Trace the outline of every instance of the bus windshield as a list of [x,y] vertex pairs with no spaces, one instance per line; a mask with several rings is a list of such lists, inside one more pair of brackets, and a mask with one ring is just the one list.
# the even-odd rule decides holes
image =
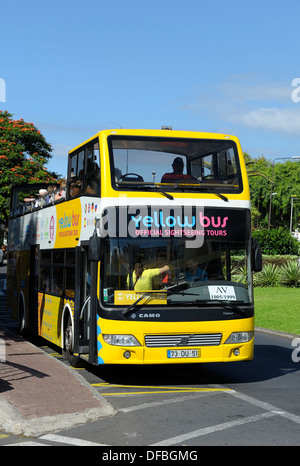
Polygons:
[[115,189],[137,189],[141,190],[164,188],[169,191],[194,191],[199,192],[216,191],[237,193],[242,191],[242,185],[236,145],[232,140],[190,139],[153,137],[119,136],[108,137],[112,171],[112,184]]
[[[135,234],[125,237],[106,237],[104,259],[102,263],[103,270],[102,295],[102,306],[113,309],[132,304],[144,293],[147,298],[147,305],[177,306],[181,304],[186,307],[217,302],[230,302],[238,304],[248,304],[252,302],[251,279],[250,240],[247,232],[250,222],[244,211],[234,211],[221,223],[220,217],[211,215],[212,209],[208,215],[205,211],[205,225],[208,226],[208,218],[212,219],[212,226],[198,230],[192,229],[178,230],[170,229],[160,230],[136,229]],[[192,248],[189,242],[197,241]],[[161,220],[166,220],[161,215]]]

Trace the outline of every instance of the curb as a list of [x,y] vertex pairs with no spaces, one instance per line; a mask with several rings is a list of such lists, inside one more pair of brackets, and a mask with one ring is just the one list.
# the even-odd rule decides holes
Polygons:
[[259,331],[259,332],[277,336],[287,338],[293,338],[293,339],[298,337],[299,339],[300,335],[298,334],[292,334],[285,332],[268,329],[260,327],[255,327],[255,331]]
[[[74,369],[57,359],[55,359],[55,363],[58,364],[75,377],[80,384],[86,388],[97,401],[98,406],[81,411],[72,413],[65,413],[42,417],[26,418],[20,413],[16,407],[0,395],[0,430],[16,435],[27,437],[37,437],[41,435],[81,425],[99,420],[106,417],[113,417],[118,411],[93,387]],[[53,362],[53,357],[47,353],[40,350],[42,354]],[[36,349],[36,348],[30,341],[25,342]],[[6,334],[13,333],[6,329]]]
[[50,433],[60,430],[70,428],[90,422],[93,422],[105,417],[109,417],[115,414],[109,407],[99,408],[95,408],[82,412],[70,414],[62,414],[54,416],[50,416],[26,420],[20,414],[12,405],[5,400],[0,400],[0,428],[5,431],[15,435],[27,437],[38,437],[43,434]]

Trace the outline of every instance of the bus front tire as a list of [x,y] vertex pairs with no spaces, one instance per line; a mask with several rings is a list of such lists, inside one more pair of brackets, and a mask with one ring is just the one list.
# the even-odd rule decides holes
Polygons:
[[73,351],[73,340],[74,342],[73,334],[73,330],[71,316],[69,316],[67,320],[66,324],[64,328],[64,346],[62,352],[63,358],[69,362],[72,367],[78,367],[80,364],[80,358],[79,356],[74,354]]

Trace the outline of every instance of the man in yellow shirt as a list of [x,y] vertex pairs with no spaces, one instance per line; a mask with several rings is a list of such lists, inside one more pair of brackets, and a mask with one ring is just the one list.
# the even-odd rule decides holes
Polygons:
[[[135,263],[134,270],[132,276],[133,287],[135,291],[145,291],[152,290],[152,281],[153,277],[157,276],[157,275],[165,273],[169,271],[169,267],[170,266],[166,265],[160,268],[148,269],[144,268],[141,262]],[[127,279],[127,285],[129,285],[129,276]]]

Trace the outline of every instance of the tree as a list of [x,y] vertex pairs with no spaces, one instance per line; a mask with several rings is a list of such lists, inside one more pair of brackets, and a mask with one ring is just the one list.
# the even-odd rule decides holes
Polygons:
[[[293,195],[300,199],[300,163],[298,162],[289,160],[283,163],[278,162],[274,164],[262,156],[256,159],[245,153],[245,157],[249,179],[252,207],[255,208],[256,214],[253,224],[256,228],[267,228],[269,220],[269,211],[271,191],[273,191],[270,227],[274,228],[283,227],[289,230],[291,209],[291,196]],[[293,224],[295,227],[296,219],[299,209],[299,203],[297,200],[294,204],[295,221]]]
[[257,159],[251,157],[249,154],[245,153],[245,157],[249,179],[252,209],[256,211],[256,222],[254,222],[255,226],[263,227],[268,225],[269,201],[272,182],[271,177],[271,163],[262,156]]
[[28,184],[32,184],[40,182],[49,183],[57,183],[61,176],[53,172],[49,172],[45,166],[51,157],[52,148],[38,129],[31,123],[27,123],[23,119],[17,120],[13,120],[12,115],[6,111],[0,111],[0,177],[1,181],[0,188],[0,219],[7,227],[9,213],[10,197],[11,188],[13,185]]
[[[276,163],[274,167],[274,179],[273,192],[278,193],[273,196],[271,219],[271,225],[279,226],[282,225],[289,229],[291,210],[291,196],[296,196],[294,207],[295,221],[298,214],[298,209],[299,205],[298,200],[300,197],[300,164],[296,161],[287,161],[284,163]],[[298,222],[294,221],[292,227],[292,228],[296,227]]]

